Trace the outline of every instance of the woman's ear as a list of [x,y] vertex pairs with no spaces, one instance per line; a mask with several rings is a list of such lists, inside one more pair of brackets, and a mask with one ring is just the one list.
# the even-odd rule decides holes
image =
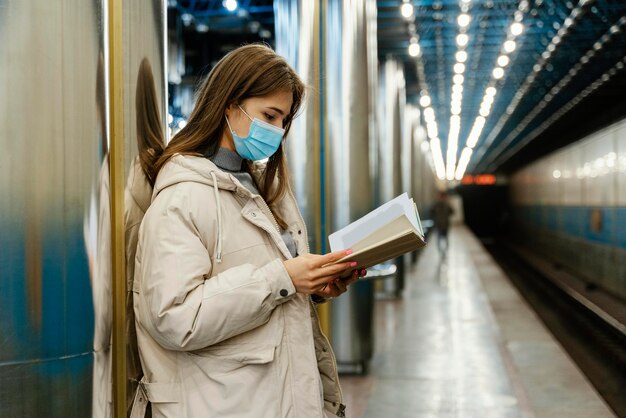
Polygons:
[[225,113],[226,117],[230,118],[230,116],[236,106],[234,103],[229,103],[226,108],[225,111]]

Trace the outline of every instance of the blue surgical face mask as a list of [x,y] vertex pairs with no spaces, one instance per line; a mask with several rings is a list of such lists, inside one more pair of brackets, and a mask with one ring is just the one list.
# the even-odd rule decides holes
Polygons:
[[277,150],[284,136],[285,130],[277,127],[259,119],[250,117],[239,105],[240,109],[252,122],[247,136],[243,138],[237,135],[231,127],[227,117],[226,120],[232,135],[237,153],[243,158],[254,161],[265,159],[271,157]]

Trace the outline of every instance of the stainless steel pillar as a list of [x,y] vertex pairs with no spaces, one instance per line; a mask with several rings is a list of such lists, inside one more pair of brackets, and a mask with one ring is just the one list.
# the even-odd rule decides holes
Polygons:
[[[113,169],[110,164],[111,136],[110,122],[114,112],[126,118],[126,144],[134,146],[134,82],[137,77],[138,63],[145,55],[151,59],[160,102],[164,112],[165,94],[163,42],[165,7],[162,1],[147,0],[127,2],[122,14],[127,22],[124,49],[128,55],[124,61],[127,84],[121,83],[128,105],[122,109],[113,109],[109,100],[109,41],[107,37],[110,1],[101,0],[84,1],[0,0],[0,145],[4,151],[0,155],[0,293],[0,328],[4,334],[0,349],[0,416],[47,416],[108,417],[112,415],[111,390],[111,330],[125,327],[124,322],[112,320],[112,294],[111,199],[116,195],[110,180],[111,172],[123,173],[123,166]],[[127,161],[137,152],[135,147],[127,150]],[[123,204],[123,189],[116,204]]]
[[[344,1],[334,0],[328,2],[326,17],[326,70],[325,87],[328,155],[329,191],[330,206],[329,217],[330,232],[339,229],[369,212],[373,206],[370,167],[370,137],[375,127],[375,113],[373,107],[376,82],[374,78],[377,74],[371,70],[376,68],[377,53],[375,32],[376,10],[375,1],[363,0]],[[373,345],[372,313],[373,309],[373,288],[371,282],[364,280],[352,286],[347,293],[332,302],[331,315],[332,342],[340,369],[363,371],[372,355]],[[340,38],[341,44],[339,49],[337,43]]]
[[[140,150],[149,146],[144,139],[139,138],[139,132],[160,132],[163,136],[162,140],[167,141],[167,124],[166,35],[166,3],[162,0],[123,1],[122,26],[122,35],[123,95],[122,102],[116,107],[111,107],[111,113],[124,118],[123,135],[123,143],[117,143],[120,154],[119,160],[111,159],[111,172],[124,177],[124,187],[133,164],[137,164],[136,160]],[[130,407],[137,387],[137,380],[140,376],[141,367],[136,351],[136,337],[133,318],[128,318],[127,325],[120,320],[116,320],[113,325],[115,331],[125,339],[124,344],[120,347],[114,343],[114,358],[118,366],[113,375],[116,407],[115,411],[120,414]],[[124,259],[126,287],[118,286],[118,291],[125,290],[125,295],[114,294],[117,300],[123,300],[126,313],[132,310],[132,294],[131,289],[133,277],[135,256],[134,248],[130,248]],[[111,188],[111,198],[116,202],[124,197],[124,189]],[[119,228],[125,224],[112,223],[114,228]],[[121,391],[122,380],[125,380],[125,390]],[[126,354],[122,365],[121,352]],[[125,396],[126,405],[121,405]],[[146,126],[153,123],[159,126]]]
[[[414,144],[413,137],[415,128],[419,123],[419,109],[413,105],[405,103],[402,121],[402,125],[403,129],[402,133],[401,154],[402,180],[402,192],[407,192],[416,201],[417,197],[412,194],[413,188],[413,184],[416,180],[414,174],[415,169],[413,159],[413,152]],[[404,272],[408,271],[414,258],[415,252],[402,256],[402,263],[404,268]],[[401,93],[401,97],[406,95]]]
[[105,14],[100,0],[79,2],[36,0],[1,0],[0,5],[0,193],[0,325],[2,336],[0,351],[0,417],[72,416],[89,417],[92,409],[92,369],[94,361],[94,306],[103,307],[106,284],[93,281],[102,262],[98,257],[98,237],[92,234],[105,215],[98,211],[99,179],[105,169],[108,144],[107,121]]
[[321,240],[325,240],[326,233],[322,225],[321,214],[321,178],[323,174],[321,166],[321,132],[319,101],[319,24],[320,2],[303,0],[275,0],[274,4],[275,16],[276,52],[285,57],[309,88],[307,92],[301,113],[293,122],[286,144],[286,150],[295,194],[305,221],[309,229],[309,244],[313,252],[321,252]]
[[[380,176],[380,196],[381,202],[387,202],[402,193],[402,161],[401,157],[402,145],[402,119],[404,115],[405,96],[404,91],[404,73],[402,67],[392,58],[387,58],[382,67],[382,76],[380,82],[381,103],[378,110],[382,121],[380,125],[379,152]],[[396,262],[398,269],[396,276],[392,279],[384,281],[383,286],[385,293],[391,296],[397,296],[403,291],[404,265],[402,258],[397,258]]]

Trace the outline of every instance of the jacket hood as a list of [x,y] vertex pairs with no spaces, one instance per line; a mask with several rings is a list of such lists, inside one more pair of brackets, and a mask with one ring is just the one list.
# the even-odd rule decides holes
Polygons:
[[[217,204],[217,222],[216,239],[217,243],[215,259],[217,263],[221,263],[222,259],[222,243],[223,239],[222,224],[222,213],[218,189],[226,190],[235,192],[240,195],[251,197],[253,196],[249,190],[244,186],[231,174],[223,171],[211,161],[204,157],[184,155],[174,155],[163,167],[157,178],[152,196],[152,201],[164,189],[182,182],[195,182],[206,185],[214,189],[215,197]],[[262,166],[256,164],[251,168],[252,175],[256,180],[262,172]]]
[[214,187],[214,177],[210,174],[213,173],[217,182],[217,187],[224,190],[237,191],[244,189],[232,175],[223,171],[208,159],[204,157],[185,155],[174,155],[162,168],[156,180],[154,189],[152,199],[162,190],[173,185],[183,182],[195,182]]

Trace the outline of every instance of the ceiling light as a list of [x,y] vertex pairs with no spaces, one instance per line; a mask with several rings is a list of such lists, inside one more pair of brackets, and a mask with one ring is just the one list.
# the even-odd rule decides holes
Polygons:
[[456,84],[463,84],[464,80],[464,76],[461,74],[455,74],[453,77],[453,83]]
[[504,55],[500,55],[497,60],[497,64],[502,67],[505,67],[509,62],[510,61],[508,56]]
[[224,0],[222,4],[228,11],[232,12],[236,10],[238,6],[238,4],[236,0]]
[[456,38],[456,43],[460,46],[462,47],[468,44],[469,38],[467,34],[458,34]]
[[193,23],[194,19],[193,15],[192,15],[189,13],[183,13],[181,16],[181,21],[182,21],[184,26],[187,27],[188,27]]
[[432,139],[438,137],[438,131],[437,124],[434,122],[430,122],[432,123],[427,123],[427,131],[428,137]]
[[457,19],[458,25],[461,27],[467,27],[469,24],[471,19],[469,15],[464,13],[462,14],[460,14]]
[[516,36],[520,35],[523,31],[524,26],[523,25],[522,23],[518,22],[513,22],[515,23],[511,24],[510,31],[512,35]]
[[496,67],[496,69],[495,67],[492,74],[495,79],[500,79],[502,78],[504,74],[504,70],[500,67]]
[[465,69],[465,65],[461,63],[456,63],[453,68],[455,73],[460,74],[464,73]]
[[526,0],[522,0],[519,4],[518,9],[521,11],[525,11],[529,6],[529,2]]
[[413,9],[413,5],[410,3],[403,3],[401,6],[401,13],[404,18],[410,18],[413,14],[414,10]]
[[466,168],[470,158],[471,158],[472,153],[472,149],[466,147],[463,150],[457,166],[457,170],[455,175],[455,179],[460,181],[463,177]]
[[486,92],[485,90],[486,95],[491,96],[495,96],[495,95],[497,91],[495,87],[489,86],[491,87],[487,87]]
[[463,91],[463,86],[459,84],[453,84],[452,88],[452,92],[455,93],[462,93]]
[[209,31],[209,27],[207,24],[203,23],[198,23],[196,26],[196,31],[200,33],[205,33]]
[[507,40],[504,44],[504,50],[508,53],[515,51],[516,45],[515,41],[511,40]]
[[456,51],[455,57],[458,62],[463,63],[467,60],[467,52],[465,51],[458,51],[457,53]]
[[409,55],[412,57],[416,57],[419,55],[420,51],[420,47],[418,43],[410,43],[409,47],[408,48]]
[[432,122],[431,123],[427,123],[427,133],[428,137],[432,139],[438,137],[438,129],[436,123]]
[[489,114],[490,110],[489,109],[481,108],[479,112],[480,115],[486,118]]
[[424,108],[428,107],[431,103],[431,99],[430,96],[426,95],[423,95],[420,99],[419,101],[420,105]]
[[424,117],[427,123],[428,122],[434,122],[435,118],[434,111],[432,108],[433,107],[427,107],[424,111]]

